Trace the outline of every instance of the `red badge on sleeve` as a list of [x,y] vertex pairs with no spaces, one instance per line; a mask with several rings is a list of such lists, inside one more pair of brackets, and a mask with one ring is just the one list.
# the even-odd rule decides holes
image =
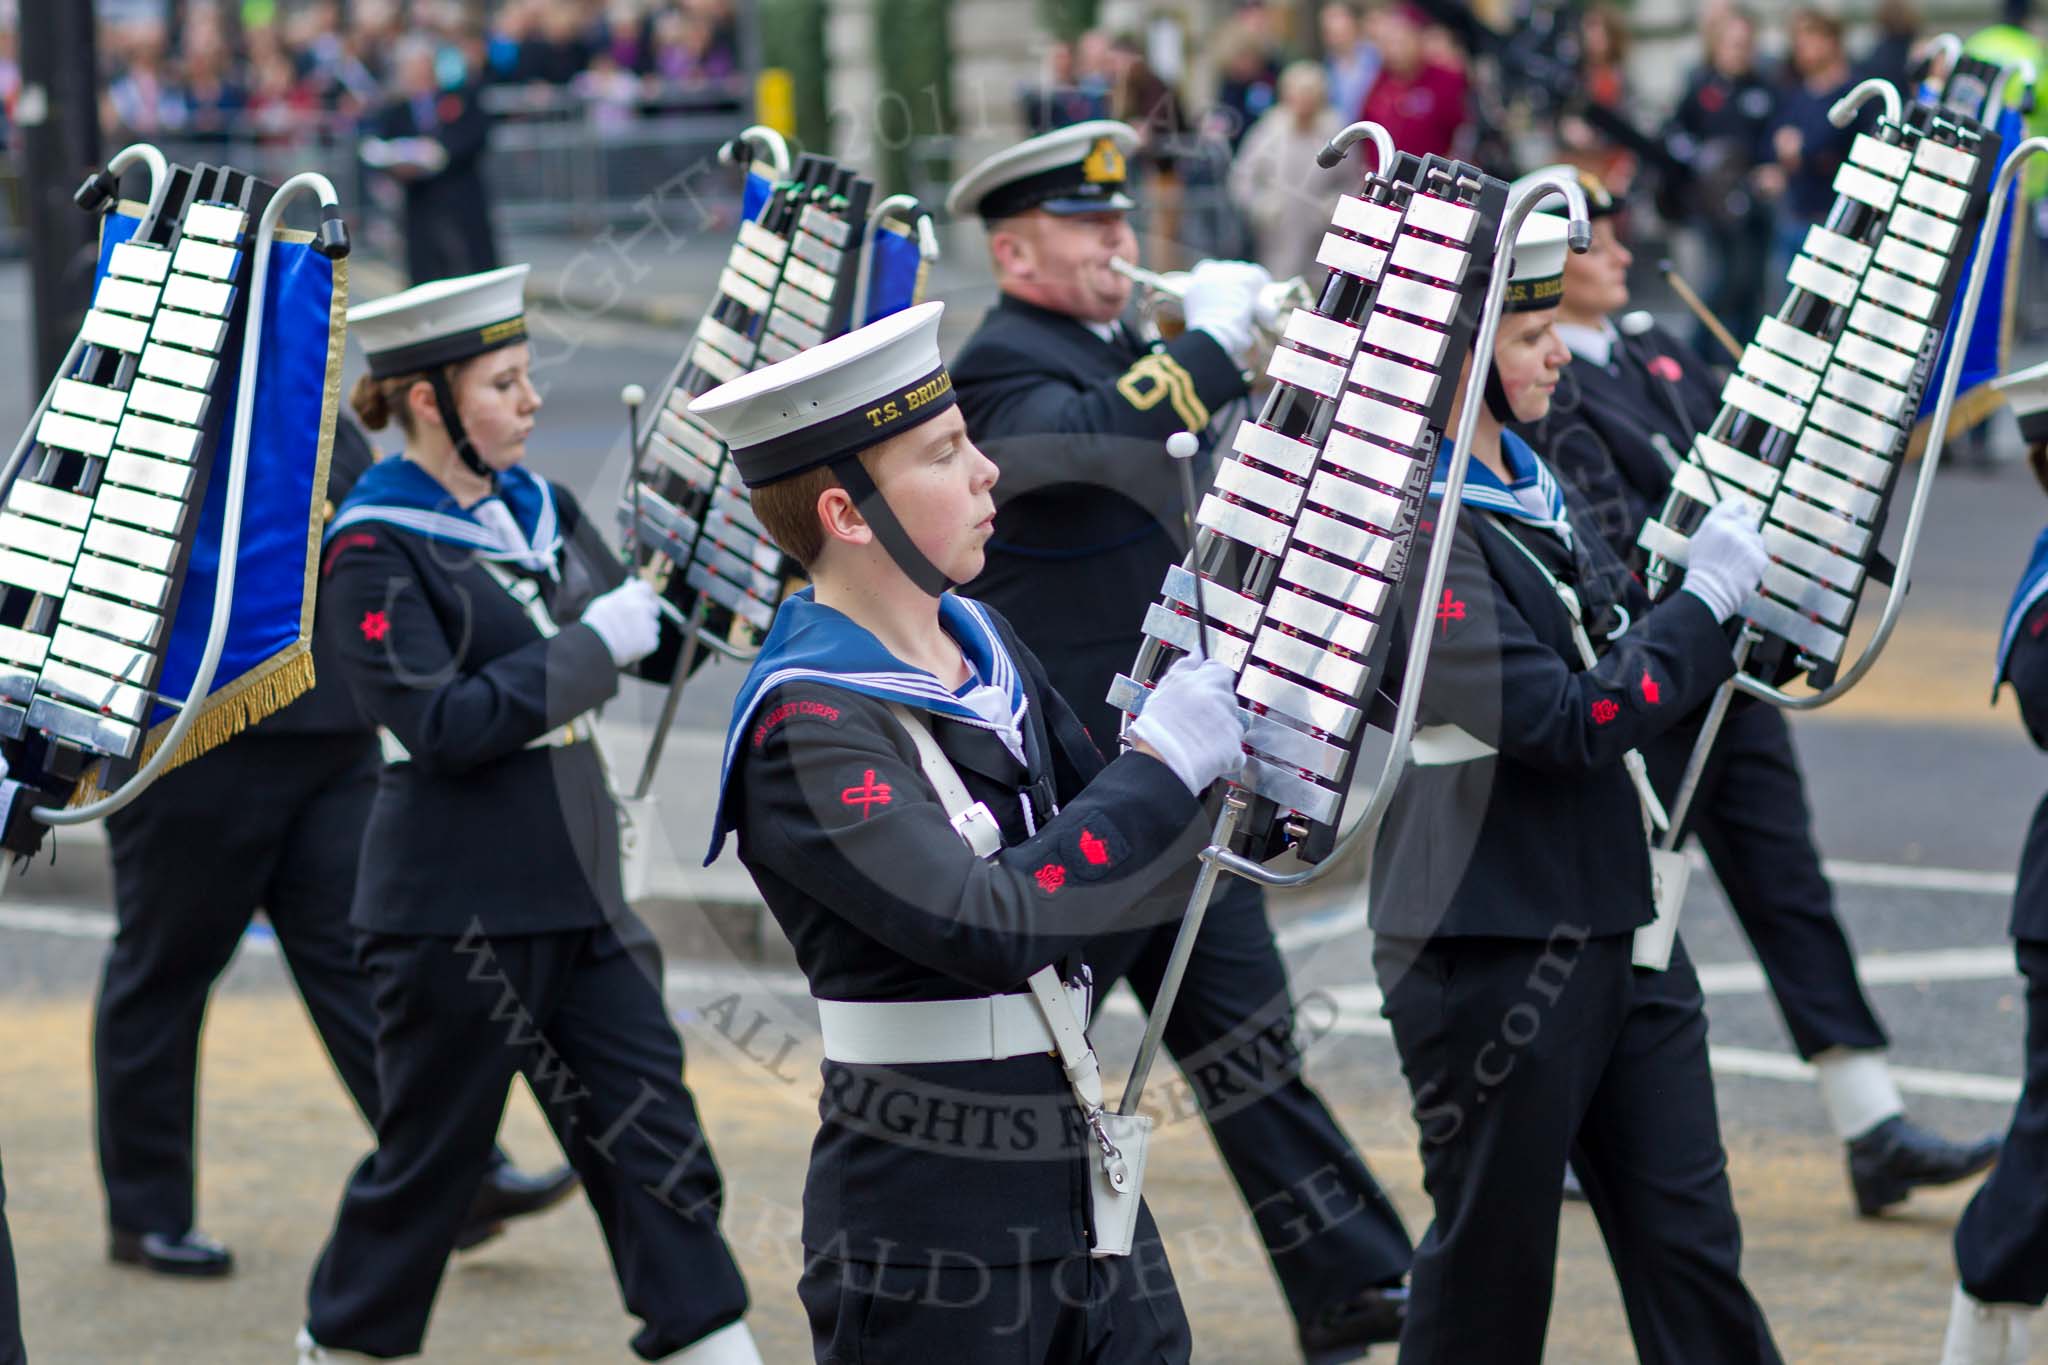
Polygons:
[[1110,860],[1110,854],[1105,841],[1090,831],[1083,829],[1078,837],[1078,846],[1082,855],[1090,865],[1099,867],[1107,864]]
[[890,783],[877,783],[875,769],[864,770],[862,781],[844,788],[841,795],[842,804],[859,808],[863,822],[869,817],[875,807],[888,805],[893,800]]
[[360,624],[360,630],[366,642],[380,642],[389,634],[389,624],[387,614],[382,611],[366,611]]
[[1443,635],[1447,636],[1451,621],[1463,621],[1466,616],[1466,603],[1454,597],[1452,590],[1447,587],[1443,592],[1443,596],[1436,617],[1441,626]]
[[1057,893],[1064,885],[1068,875],[1065,867],[1057,863],[1048,863],[1040,867],[1033,875],[1035,881],[1041,890],[1049,895]]
[[1661,689],[1645,666],[1639,685],[1644,702],[1652,706],[1660,704]]
[[1613,721],[1619,714],[1620,707],[1613,699],[1603,698],[1594,702],[1590,709],[1591,718],[1596,725],[1603,726]]

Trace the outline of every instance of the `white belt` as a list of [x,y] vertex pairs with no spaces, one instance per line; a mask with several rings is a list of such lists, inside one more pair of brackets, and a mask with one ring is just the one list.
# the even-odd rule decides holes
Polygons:
[[1411,761],[1418,766],[1450,766],[1474,761],[1495,755],[1497,750],[1461,727],[1451,724],[1418,727],[1413,736],[1410,747]]
[[[954,1000],[899,1002],[871,1002],[816,999],[826,1059],[847,1064],[891,1065],[996,1060],[1057,1051],[1057,1043],[1033,994],[1022,993]],[[1064,986],[1084,1024],[1089,1015],[1088,987],[1070,982]]]
[[[565,747],[595,739],[595,725],[593,715],[587,712],[565,725],[554,728],[523,746],[527,750]],[[411,755],[394,733],[385,727],[379,727],[378,736],[383,760],[388,766],[410,761]]]

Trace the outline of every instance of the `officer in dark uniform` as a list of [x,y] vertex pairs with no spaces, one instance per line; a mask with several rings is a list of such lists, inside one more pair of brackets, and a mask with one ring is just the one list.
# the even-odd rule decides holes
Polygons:
[[675,637],[664,644],[652,587],[626,575],[573,498],[520,465],[540,401],[529,379],[520,267],[425,285],[350,311],[349,326],[371,363],[352,401],[373,430],[397,413],[407,450],[368,469],[328,526],[319,627],[335,653],[335,672],[381,733],[383,758],[350,915],[375,992],[378,1148],[355,1170],[310,1283],[301,1362],[416,1353],[466,1208],[454,1178],[485,1160],[514,1076],[524,1073],[598,1216],[628,1310],[643,1322],[632,1348],[647,1360],[676,1354],[690,1365],[757,1365],[741,1275],[718,1228],[723,1186],[683,1077],[682,1047],[662,1001],[660,954],[621,894],[616,807],[593,738],[593,711],[616,693],[621,668],[673,669]]
[[[1707,700],[1734,669],[1726,620],[1755,587],[1766,563],[1753,505],[1715,508],[1695,538],[1687,588],[1653,609],[1546,466],[1503,422],[1538,419],[1568,355],[1551,327],[1565,248],[1565,220],[1532,213],[1514,244],[1514,272],[1458,514],[1442,598],[1418,604],[1423,574],[1409,574],[1401,617],[1435,628],[1411,765],[1399,782],[1372,861],[1369,904],[1375,966],[1414,1107],[1434,1221],[1418,1246],[1400,1358],[1409,1365],[1533,1365],[1544,1356],[1566,1159],[1576,1166],[1607,1242],[1641,1361],[1778,1362],[1764,1317],[1740,1278],[1740,1235],[1718,1130],[1700,985],[1680,942],[1661,971],[1634,965],[1636,932],[1656,917],[1648,799],[1630,751]],[[1398,625],[1385,691],[1399,692],[1410,625]],[[1432,496],[1442,498],[1446,442]]]
[[495,269],[499,260],[482,165],[492,121],[480,103],[476,85],[446,89],[438,77],[436,47],[423,37],[403,39],[395,56],[396,96],[370,119],[371,137],[361,147],[365,162],[397,177],[403,186],[406,265],[413,285]]
[[[1913,1187],[1951,1183],[1983,1169],[1997,1156],[1996,1140],[1955,1144],[1908,1121],[1885,1059],[1886,1035],[1868,1002],[1813,839],[1803,782],[1783,712],[1759,700],[1739,695],[1732,704],[1688,818],[1761,964],[1800,1057],[1814,1063],[1830,1121],[1845,1148],[1858,1213],[1870,1216],[1905,1199]],[[1567,260],[1557,332],[1573,355],[1546,417],[1516,428],[1584,497],[1600,534],[1622,562],[1640,570],[1643,557],[1634,540],[1643,523],[1662,508],[1676,464],[1719,412],[1718,386],[1695,354],[1641,313],[1625,313],[1630,255],[1616,233],[1618,205],[1596,179],[1582,178],[1594,220],[1594,247]],[[1673,798],[1698,734],[1697,724],[1677,727],[1648,746],[1645,753],[1663,798]]]
[[[200,1037],[210,993],[259,908],[265,912],[323,1044],[361,1114],[372,1124],[379,1109],[370,982],[358,965],[347,919],[362,834],[380,767],[375,734],[343,686],[329,681],[227,744],[168,771],[149,791],[107,820],[118,926],[106,961],[95,1021],[94,1052],[98,1146],[114,1260],[167,1274],[215,1276],[234,1268],[230,1250],[194,1227],[196,1095]],[[495,1148],[458,1242],[467,1248],[494,1235],[504,1220],[549,1208],[574,1189],[574,1172],[565,1167],[538,1178],[519,1173]],[[376,456],[360,428],[344,416],[336,424],[329,485],[329,505],[342,498]],[[316,633],[313,646],[316,677],[332,677],[333,654]]]
[[[2048,799],[2038,805],[2022,852],[2010,928],[2019,968],[2028,985],[2023,1087],[1997,1163],[1962,1215],[1954,1239],[1958,1279],[1942,1365],[2006,1365],[2028,1359],[2028,1323],[2048,1300]],[[2010,682],[2029,736],[2037,746],[2048,750],[2048,530],[2038,537],[2002,625],[1993,691]],[[2036,366],[1998,381],[2014,410],[2036,479],[2048,490],[2048,366]]]
[[[1135,140],[1123,124],[1096,121],[1033,138],[975,168],[948,196],[954,215],[978,214],[987,226],[1001,297],[962,350],[953,371],[969,433],[1003,471],[986,568],[965,591],[1000,608],[1105,751],[1115,747],[1119,715],[1105,700],[1114,677],[1137,659],[1146,609],[1186,547],[1176,471],[1163,453],[1163,438],[1180,429],[1203,433],[1216,414],[1248,393],[1241,359],[1251,345],[1263,270],[1231,262],[1202,262],[1191,273],[1182,306],[1188,330],[1165,345],[1141,345],[1120,321],[1131,285],[1107,261],[1135,257],[1123,163]],[[1222,1156],[1256,1220],[1307,1353],[1338,1361],[1397,1335],[1410,1242],[1396,1212],[1302,1074],[1287,976],[1255,884],[1227,878],[1204,923],[1164,1041],[1192,1082]],[[1164,926],[1090,950],[1102,986],[1126,975],[1143,1003],[1152,1002],[1176,935]],[[1251,1036],[1272,1040],[1282,1063],[1265,1077],[1242,1073],[1228,1053]]]
[[1139,1141],[1102,1109],[1101,1075],[1084,1033],[1088,994],[1075,969],[1087,940],[1136,916],[1162,913],[1145,895],[1190,870],[1207,819],[1197,797],[1243,763],[1231,674],[1222,664],[1179,664],[1150,696],[1130,751],[1107,765],[1034,658],[995,610],[948,591],[979,569],[994,524],[996,467],[969,442],[935,343],[942,304],[919,305],[715,389],[691,405],[727,442],[765,528],[810,572],[814,586],[784,603],[734,706],[711,857],[734,829],[742,858],[792,945],[818,1004],[825,1054],[821,1120],[804,1192],[805,1269],[799,1285],[819,1363],[1007,1361],[1020,1365],[1169,1365],[1190,1360],[1188,1329],[1169,1265],[1136,1185],[1091,1198],[1094,1183],[1143,1165]]

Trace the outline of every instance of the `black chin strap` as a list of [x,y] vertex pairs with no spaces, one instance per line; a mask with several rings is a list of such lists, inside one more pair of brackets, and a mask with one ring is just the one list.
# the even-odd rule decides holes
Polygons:
[[877,538],[893,561],[918,588],[935,598],[960,585],[951,580],[918,549],[855,454],[834,461],[829,468],[852,497],[858,510],[874,530]]
[[1504,426],[1513,425],[1517,419],[1501,381],[1497,367],[1490,366],[1484,388],[1484,395],[1488,411]]
[[447,367],[435,367],[429,376],[444,427],[461,462],[473,473],[495,484],[494,472],[475,451],[460,420],[448,375]]

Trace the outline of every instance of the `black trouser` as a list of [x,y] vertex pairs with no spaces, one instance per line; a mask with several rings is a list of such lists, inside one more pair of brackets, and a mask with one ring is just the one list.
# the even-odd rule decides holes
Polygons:
[[309,1286],[308,1327],[321,1345],[385,1356],[412,1354],[421,1344],[436,1291],[469,1202],[459,1178],[485,1160],[515,1074],[524,1073],[600,1221],[627,1309],[644,1323],[631,1345],[644,1359],[659,1359],[744,1315],[745,1286],[717,1226],[723,1188],[683,1075],[683,1050],[660,997],[661,964],[651,944],[630,950],[610,928],[507,937],[454,939],[365,934],[361,950],[375,989],[377,1064],[384,1107],[376,1126],[378,1146],[354,1171]]
[[1766,1322],[1740,1278],[1740,1236],[1719,1136],[1700,988],[1681,945],[1665,974],[1632,969],[1630,935],[1578,939],[1564,928],[1547,943],[1507,939],[1375,940],[1374,959],[1396,1045],[1414,1098],[1424,1174],[1436,1217],[1417,1247],[1400,1359],[1406,1365],[1538,1365],[1553,1295],[1563,1175],[1568,1157],[1584,1184],[1618,1277],[1639,1360],[1646,1365],[1778,1363]]
[[347,920],[361,839],[380,764],[374,740],[365,735],[257,735],[250,735],[166,773],[149,793],[108,820],[118,924],[98,1000],[94,1048],[99,1153],[111,1225],[129,1231],[180,1235],[194,1225],[196,1092],[200,1036],[210,993],[259,907],[266,912],[318,1033],[353,1100],[368,1121],[378,1108],[373,1009]]
[[[1832,1047],[1883,1049],[1888,1040],[1863,991],[1854,957],[1813,842],[1803,782],[1785,717],[1776,707],[1740,697],[1733,703],[1711,756],[1686,826],[1696,835],[1742,929],[1752,945],[1799,1055],[1807,1060]],[[1647,750],[1659,795],[1668,803],[1676,792],[1698,726],[1688,724]]]
[[913,1362],[971,1362],[975,1365],[1180,1365],[1190,1359],[1190,1331],[1173,1275],[1148,1209],[1142,1209],[1131,1256],[1096,1259],[1084,1251],[1061,1260],[990,1267],[950,1256],[928,1265],[879,1266],[808,1256],[797,1290],[810,1322],[816,1365],[909,1365]]
[[14,1256],[5,1213],[5,1195],[4,1172],[0,1172],[0,1365],[25,1365],[27,1357],[21,1334],[19,1301]]
[[2040,1306],[2048,1301],[2048,941],[2022,940],[2016,946],[2017,961],[2027,983],[2028,1016],[2025,1059],[2025,1084],[1995,1166],[1966,1209],[1955,1232],[1955,1254],[1962,1287],[1979,1301]]
[[[1301,1072],[1294,1005],[1285,968],[1266,917],[1263,893],[1249,882],[1226,877],[1206,916],[1164,1034],[1164,1044],[1179,1065],[1229,1171],[1252,1213],[1291,1312],[1303,1326],[1366,1287],[1397,1281],[1407,1273],[1413,1246],[1397,1212]],[[1179,928],[1179,918],[1153,929],[1099,941],[1087,952],[1101,994],[1124,975],[1149,1012]],[[1171,1113],[1179,1107],[1169,1094],[1163,1106]]]

